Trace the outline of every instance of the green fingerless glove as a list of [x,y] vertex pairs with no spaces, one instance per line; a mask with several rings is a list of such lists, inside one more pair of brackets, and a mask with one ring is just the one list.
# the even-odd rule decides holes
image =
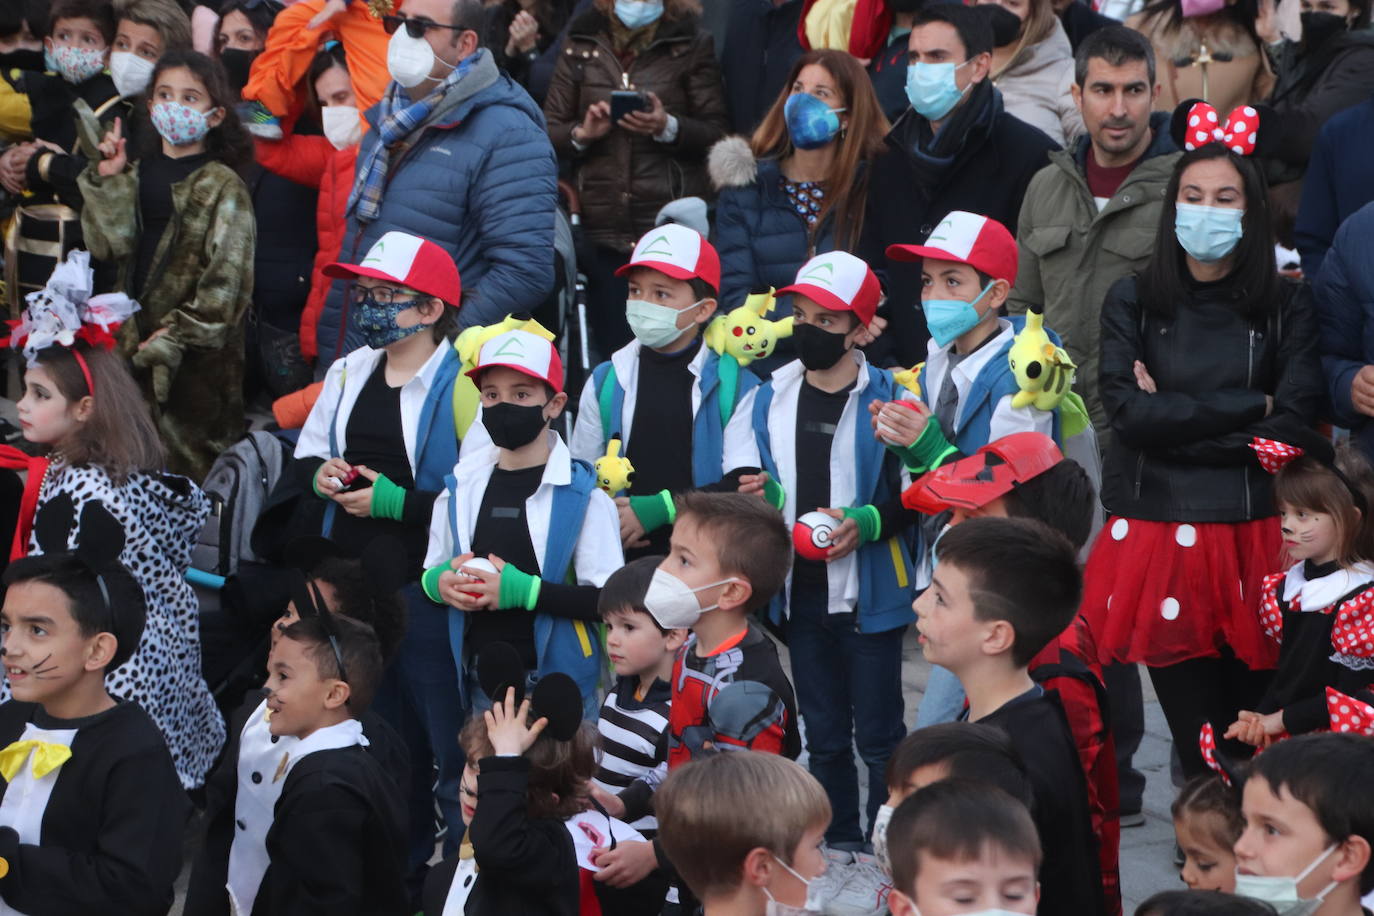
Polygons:
[[370,509],[372,517],[397,521],[401,520],[405,502],[406,489],[392,482],[384,474],[379,474],[371,487],[372,494]]
[[450,563],[442,563],[424,571],[421,578],[422,588],[431,601],[440,604],[445,604],[439,593],[439,580],[442,574],[452,568]]
[[[321,492],[318,488],[319,472],[319,468],[317,468],[315,473],[312,477],[312,489],[316,496],[325,499],[329,499],[331,495]],[[323,467],[323,461],[320,467]]]
[[665,489],[654,494],[629,497],[629,506],[647,534],[675,521],[676,514],[675,503],[669,491]]
[[523,572],[508,562],[503,568],[500,577],[497,609],[511,609],[515,608],[533,611],[537,602],[542,583],[541,578]]
[[881,517],[877,508],[871,504],[857,507],[846,507],[841,510],[845,519],[853,519],[857,525],[859,537],[862,543],[873,543],[879,539],[881,527]]
[[765,482],[763,490],[763,494],[766,501],[776,509],[781,510],[785,504],[786,496],[785,491],[781,484],[774,480],[770,476]]
[[920,474],[939,466],[949,456],[957,453],[957,448],[947,440],[937,420],[931,416],[917,441],[908,447],[888,446],[901,457],[907,469],[913,474]]

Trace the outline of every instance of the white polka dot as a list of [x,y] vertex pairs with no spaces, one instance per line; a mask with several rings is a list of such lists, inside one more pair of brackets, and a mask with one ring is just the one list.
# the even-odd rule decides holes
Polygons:
[[1125,519],[1117,519],[1113,524],[1111,530],[1111,534],[1114,540],[1120,541],[1125,539],[1129,532],[1129,522]]
[[1206,113],[1208,120],[1214,123],[1218,122],[1218,114],[1213,110]]
[[1186,548],[1194,546],[1197,541],[1197,530],[1194,526],[1187,524],[1182,524],[1176,529],[1175,538],[1178,545]]
[[1194,114],[1189,119],[1189,126],[1194,127],[1198,125],[1200,120],[1198,115]]
[[1348,705],[1342,704],[1339,708],[1340,713],[1343,715],[1349,714],[1350,710]]
[[1235,124],[1230,126],[1232,127],[1231,133],[1238,133],[1247,130],[1245,121],[1239,121]]
[[1196,134],[1197,141],[1205,143],[1209,138],[1209,134],[1204,131],[1198,131]]
[[1232,151],[1239,155],[1244,155],[1245,152],[1244,147],[1239,144],[1235,144],[1230,147]]
[[1257,115],[1257,110],[1249,105],[1243,107],[1243,114],[1249,117],[1253,117]]
[[1177,599],[1168,596],[1161,604],[1161,616],[1167,620],[1173,620],[1178,617],[1180,610],[1180,605]]
[[1249,143],[1252,145],[1256,143],[1257,136],[1257,132],[1252,132],[1249,137]]
[[1110,610],[1112,605],[1112,598],[1114,597],[1109,595],[1106,604],[1107,609]]

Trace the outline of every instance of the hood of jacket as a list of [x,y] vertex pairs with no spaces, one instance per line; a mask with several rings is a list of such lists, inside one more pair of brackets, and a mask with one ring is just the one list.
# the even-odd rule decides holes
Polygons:
[[[521,112],[542,129],[546,127],[542,111],[525,90],[497,67],[489,50],[484,48],[477,51],[478,59],[467,74],[447,91],[443,99],[414,133],[429,127],[451,127],[469,118],[477,111],[488,107],[505,106]],[[365,117],[371,127],[376,128],[379,116],[380,104],[367,111]],[[387,91],[404,91],[392,84]]]
[[747,187],[757,182],[759,164],[753,153],[748,139],[741,136],[731,136],[718,141],[708,152],[708,171],[713,187],[718,191],[727,188]]
[[1016,80],[1033,77],[1051,67],[1073,58],[1073,51],[1066,32],[1056,16],[1052,21],[1053,26],[1049,35],[1041,41],[1022,50],[1004,72],[998,76],[998,80]]

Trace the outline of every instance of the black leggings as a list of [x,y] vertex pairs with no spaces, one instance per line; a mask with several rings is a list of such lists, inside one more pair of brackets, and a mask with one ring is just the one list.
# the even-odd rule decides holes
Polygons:
[[1242,709],[1254,710],[1266,689],[1273,674],[1272,670],[1252,671],[1236,658],[1229,656],[1191,659],[1172,665],[1147,669],[1170,730],[1185,778],[1190,779],[1209,772],[1199,748],[1199,734],[1204,721],[1211,721],[1215,730],[1219,749],[1233,760],[1247,760],[1255,749],[1241,742],[1221,740],[1221,736]]

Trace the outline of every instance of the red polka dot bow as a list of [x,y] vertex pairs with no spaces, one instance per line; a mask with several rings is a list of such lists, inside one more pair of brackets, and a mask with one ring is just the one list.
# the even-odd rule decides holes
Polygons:
[[1185,137],[1185,148],[1190,151],[1213,142],[1219,142],[1238,155],[1247,156],[1254,153],[1259,125],[1259,113],[1253,106],[1241,105],[1232,110],[1226,121],[1222,123],[1215,108],[1206,102],[1198,102],[1189,109]]
[[1214,729],[1211,722],[1204,722],[1200,732],[1199,744],[1203,759],[1207,766],[1218,774],[1227,785],[1232,785],[1232,781],[1228,772],[1219,763],[1216,756],[1216,741]]
[[1255,437],[1249,445],[1256,452],[1259,462],[1266,471],[1272,474],[1276,474],[1289,463],[1304,454],[1304,449],[1274,440],[1259,437]]
[[1351,733],[1368,736],[1374,736],[1374,706],[1328,687],[1325,692],[1330,720],[1330,731],[1337,733]]

